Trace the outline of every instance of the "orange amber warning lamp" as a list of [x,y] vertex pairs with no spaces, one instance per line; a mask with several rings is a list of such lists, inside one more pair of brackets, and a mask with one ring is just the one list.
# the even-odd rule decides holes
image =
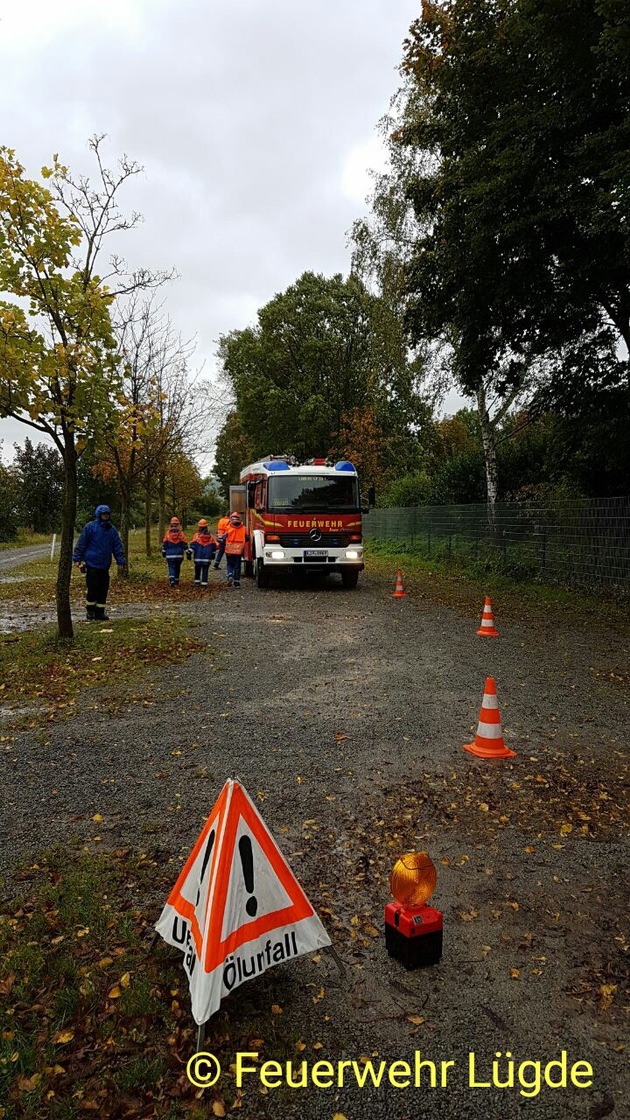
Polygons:
[[407,853],[396,861],[390,879],[390,889],[396,901],[385,906],[385,938],[388,955],[399,960],[409,969],[437,963],[442,957],[443,923],[442,913],[428,904],[437,884],[437,871],[427,852]]

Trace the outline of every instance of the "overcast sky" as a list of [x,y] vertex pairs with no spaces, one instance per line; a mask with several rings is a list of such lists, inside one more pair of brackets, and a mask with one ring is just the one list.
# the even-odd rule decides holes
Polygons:
[[[400,80],[397,71],[408,26],[419,15],[419,0],[160,0],[0,0],[0,143],[14,148],[29,177],[35,177],[54,152],[74,170],[93,172],[85,140],[94,133],[108,133],[105,154],[110,165],[124,152],[146,169],[120,197],[125,208],[143,213],[143,225],[125,235],[124,253],[132,267],[175,268],[180,277],[165,289],[167,310],[181,335],[198,337],[195,363],[214,371],[218,335],[254,322],[256,310],[308,269],[328,274],[349,271],[347,233],[354,219],[367,211],[368,169],[382,165],[382,153],[374,130]],[[29,430],[11,421],[0,421],[6,451]]]

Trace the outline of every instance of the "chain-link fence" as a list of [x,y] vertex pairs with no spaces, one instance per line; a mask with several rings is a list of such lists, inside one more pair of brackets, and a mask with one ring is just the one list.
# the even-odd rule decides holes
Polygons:
[[401,549],[410,550],[427,558],[450,560],[463,565],[503,571],[515,578],[532,579],[569,586],[578,585],[592,589],[604,587],[623,595],[630,594],[630,497],[606,499],[577,500],[546,507],[522,503],[497,503],[495,510],[495,526],[490,528],[485,504],[383,509],[372,510],[363,520],[365,538],[369,540],[398,541]]

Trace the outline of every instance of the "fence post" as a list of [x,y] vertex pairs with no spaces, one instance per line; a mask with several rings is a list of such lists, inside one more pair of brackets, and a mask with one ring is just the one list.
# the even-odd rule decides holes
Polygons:
[[50,558],[51,562],[53,561],[56,541],[56,533],[53,533],[51,547]]

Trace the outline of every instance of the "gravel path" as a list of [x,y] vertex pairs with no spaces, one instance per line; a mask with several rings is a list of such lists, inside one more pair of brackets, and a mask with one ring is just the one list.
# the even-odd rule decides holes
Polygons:
[[[14,633],[53,621],[56,616],[53,603],[47,608],[35,606],[29,607],[20,606],[10,603],[0,603],[0,635]],[[0,550],[0,583],[13,583],[22,584],[26,582],[27,576],[10,576],[11,569],[50,554],[50,544]]]
[[[628,724],[628,689],[606,678],[605,665],[617,666],[628,635],[547,625],[542,615],[531,623],[502,623],[500,603],[493,604],[501,639],[485,641],[474,636],[478,621],[418,598],[392,601],[391,588],[365,573],[356,592],[343,592],[336,579],[321,587],[258,590],[247,580],[239,593],[223,587],[205,604],[181,609],[197,617],[209,642],[209,652],[155,674],[151,699],[110,713],[87,696],[75,717],[15,735],[3,748],[2,867],[9,871],[40,847],[95,833],[92,815],[102,813],[102,842],[150,848],[161,860],[185,858],[226,777],[236,774],[254,798],[313,901],[326,907],[322,915],[349,972],[341,982],[325,954],[320,963],[303,960],[269,974],[297,1036],[308,1044],[302,1057],[411,1059],[418,1048],[426,1058],[455,1060],[447,1088],[300,1090],[276,1098],[253,1095],[244,1116],[329,1120],[337,1110],[351,1119],[520,1117],[525,1108],[535,1119],[630,1117],[622,985],[628,854],[614,817],[608,785],[624,772]],[[434,969],[408,973],[386,956],[383,939],[363,932],[370,924],[382,930],[382,906],[389,900],[386,873],[402,851],[427,846],[438,866],[437,905],[445,912],[444,960]],[[542,1090],[532,1101],[517,1091],[468,1088],[467,1055],[473,1049],[478,1057],[479,1077],[486,1080],[495,1051],[546,1062],[567,1049],[570,1061],[590,1061],[596,1073],[591,1089]],[[460,749],[474,735],[485,679],[496,676],[506,742],[519,753],[516,759],[494,764],[478,763]],[[559,772],[576,785],[567,803],[594,823],[560,831]],[[616,981],[618,995],[609,1010],[601,1010],[600,978]],[[239,1016],[239,992],[225,1004],[229,1015]],[[162,899],[147,900],[157,917]]]
[[12,549],[0,550],[0,571],[8,570],[14,567],[43,556],[50,553],[50,545],[40,545],[36,546],[29,546]]

